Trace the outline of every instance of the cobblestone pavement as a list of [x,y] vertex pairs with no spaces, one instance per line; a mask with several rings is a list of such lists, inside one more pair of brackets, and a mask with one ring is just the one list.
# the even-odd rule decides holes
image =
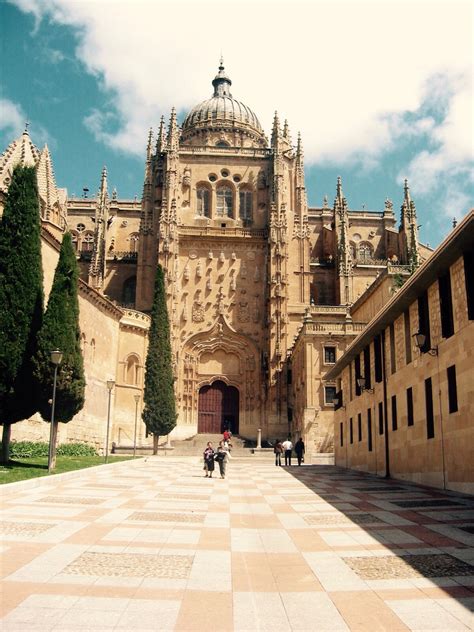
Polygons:
[[204,478],[199,458],[156,457],[86,471],[73,478],[51,478],[35,487],[4,487],[0,520],[2,589],[1,632],[20,631],[198,631],[240,630],[303,631],[348,630],[366,631],[437,630],[474,630],[474,500],[396,481],[388,481],[330,466],[277,467],[265,460],[231,460],[226,480]]

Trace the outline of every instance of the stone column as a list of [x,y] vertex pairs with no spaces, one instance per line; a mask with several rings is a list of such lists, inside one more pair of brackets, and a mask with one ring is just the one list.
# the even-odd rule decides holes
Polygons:
[[259,428],[257,432],[257,449],[261,449],[261,429]]

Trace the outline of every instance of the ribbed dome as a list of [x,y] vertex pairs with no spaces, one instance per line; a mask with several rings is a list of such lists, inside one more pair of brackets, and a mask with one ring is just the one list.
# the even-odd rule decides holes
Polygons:
[[203,129],[229,126],[249,129],[263,138],[264,133],[257,116],[248,106],[233,98],[230,92],[231,80],[225,73],[224,67],[221,60],[218,73],[212,83],[214,87],[214,92],[213,96],[197,105],[189,112],[184,121],[181,130],[184,137],[193,129]]

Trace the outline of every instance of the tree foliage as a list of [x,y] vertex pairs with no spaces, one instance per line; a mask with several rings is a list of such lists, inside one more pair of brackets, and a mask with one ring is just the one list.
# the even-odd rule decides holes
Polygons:
[[35,373],[37,380],[38,408],[44,420],[51,421],[51,400],[55,366],[51,363],[50,356],[52,350],[59,349],[63,354],[62,362],[58,368],[55,413],[56,421],[67,423],[83,408],[85,384],[83,361],[80,345],[79,308],[77,292],[78,278],[78,268],[70,233],[64,233],[59,258],[42,326],[38,336],[38,350],[35,360]]
[[3,443],[3,461],[8,460],[9,437],[11,424],[29,417],[37,411],[33,385],[33,366],[32,359],[36,352],[37,334],[42,324],[43,294],[40,230],[40,215],[35,168],[17,166],[13,172],[0,225],[0,423],[4,424]]
[[166,301],[163,269],[159,264],[156,273],[154,298],[151,316],[151,323],[149,333],[149,343],[146,364],[143,419],[149,432],[157,436],[168,435],[176,424],[176,412],[173,371],[172,370],[169,322]]

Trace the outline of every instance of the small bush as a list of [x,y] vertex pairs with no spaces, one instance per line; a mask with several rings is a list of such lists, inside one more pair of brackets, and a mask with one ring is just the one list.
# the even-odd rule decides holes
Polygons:
[[98,456],[96,449],[92,446],[88,444],[84,443],[69,443],[67,444],[60,444],[57,449],[57,454],[61,456],[75,456],[79,457],[86,456]]
[[[49,450],[49,444],[45,442],[17,441],[12,441],[10,445],[10,458],[14,459],[19,458],[26,458],[47,457]],[[97,456],[97,452],[93,446],[83,443],[69,443],[65,444],[60,444],[57,449],[57,454],[61,456],[72,456],[76,457],[87,456]]]

